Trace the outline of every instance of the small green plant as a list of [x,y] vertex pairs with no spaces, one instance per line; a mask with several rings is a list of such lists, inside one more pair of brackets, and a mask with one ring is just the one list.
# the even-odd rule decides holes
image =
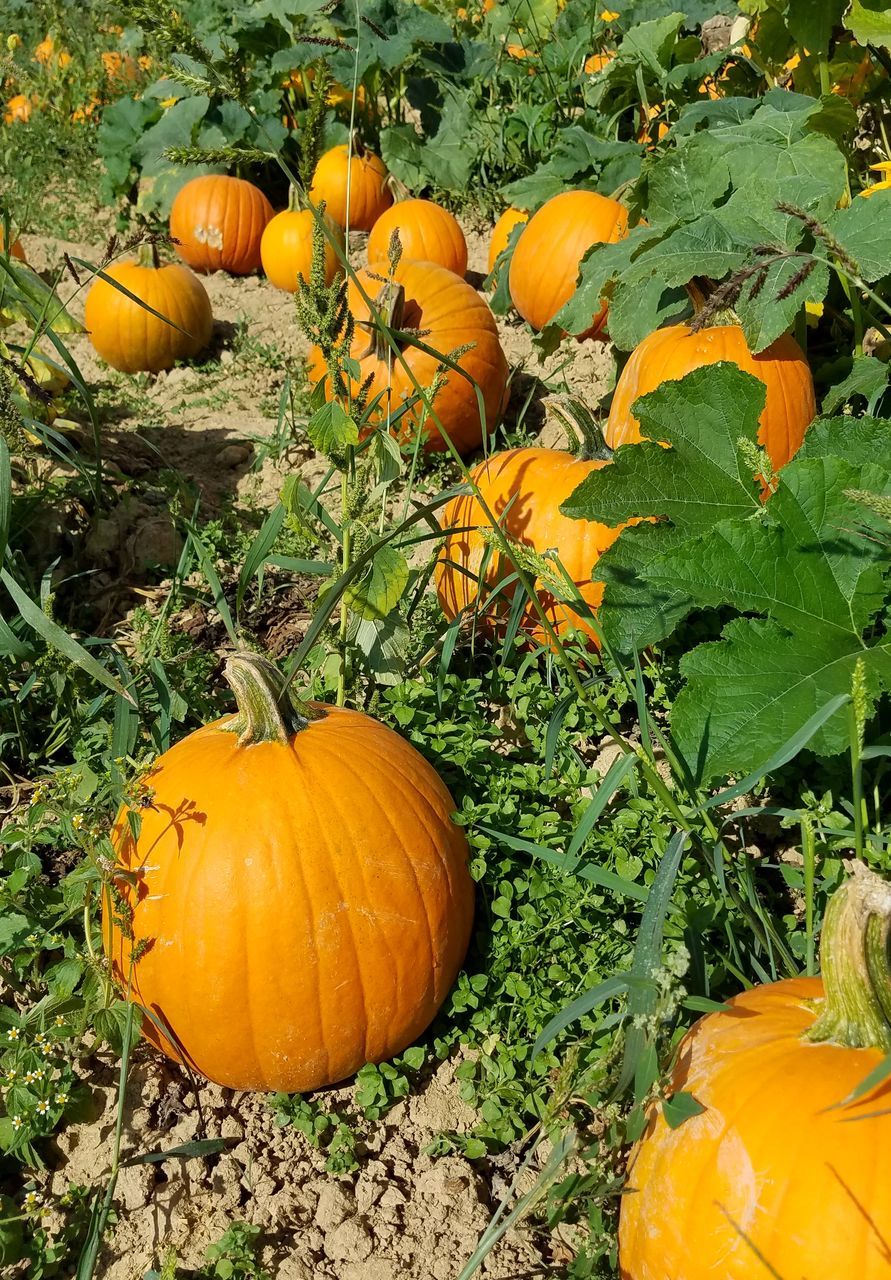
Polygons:
[[209,1280],[271,1280],[258,1258],[261,1230],[258,1226],[244,1222],[234,1222],[217,1241],[207,1248],[207,1265],[201,1273]]

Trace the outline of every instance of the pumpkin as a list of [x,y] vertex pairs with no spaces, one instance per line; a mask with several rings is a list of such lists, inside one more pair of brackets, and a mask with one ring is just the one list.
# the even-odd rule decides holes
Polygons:
[[616,53],[609,51],[589,55],[586,59],[584,65],[584,73],[591,75],[597,74],[605,69],[614,59]]
[[887,950],[891,912],[891,887],[859,862],[828,904],[821,945],[823,978],[798,978],[760,986],[730,1000],[726,1008],[702,1019],[680,1043],[670,1090],[691,1094],[704,1110],[671,1130],[658,1105],[651,1108],[645,1133],[630,1160],[620,1219],[620,1273],[624,1280],[754,1280],[771,1275],[790,1280],[887,1280],[891,1273],[891,1198],[887,1193],[891,1139],[891,1087],[886,1077],[854,1101],[851,1096],[891,1050],[887,997],[889,981]]
[[32,101],[21,93],[10,98],[6,103],[6,109],[4,115],[4,122],[8,124],[19,122],[26,123],[30,120],[32,109]]
[[[14,238],[9,251],[9,256],[22,262],[26,262],[26,256],[23,248],[18,238]],[[0,254],[5,254],[5,235],[2,223],[0,223]]]
[[[592,581],[593,566],[624,529],[564,516],[559,507],[590,474],[609,463],[552,449],[529,447],[506,451],[481,462],[470,474],[484,501],[509,539],[540,554],[553,548],[586,604],[595,611],[603,600],[604,584]],[[479,578],[488,544],[477,528],[491,529],[490,522],[478,498],[473,494],[454,497],[445,508],[442,524],[448,532],[435,567],[435,583],[439,602],[447,619],[451,620],[464,610],[479,608],[478,623],[490,635],[503,629],[514,588],[508,587],[487,605],[480,600]],[[593,624],[539,583],[537,594],[554,629],[561,636],[571,627],[583,633],[593,648],[599,643]],[[515,571],[509,559],[494,548],[490,551],[484,582],[490,590]],[[536,642],[545,643],[548,638],[531,600],[525,606],[519,627]]]
[[795,339],[785,334],[758,355],[751,355],[740,325],[731,324],[706,327],[694,333],[688,324],[676,324],[652,332],[632,353],[617,383],[605,432],[606,443],[612,448],[642,439],[639,423],[631,409],[637,398],[658,388],[663,382],[680,379],[691,370],[722,361],[729,361],[766,384],[766,404],[760,420],[759,441],[777,471],[796,453],[816,412],[814,384],[807,360]]
[[103,940],[117,983],[147,1012],[142,1029],[152,1044],[207,1078],[235,1089],[305,1091],[342,1081],[368,1062],[384,1061],[406,1048],[430,1023],[458,974],[470,938],[474,894],[464,833],[450,819],[455,803],[431,765],[398,734],[358,710],[293,702],[276,668],[253,653],[231,655],[225,672],[236,693],[237,713],[198,729],[160,757],[146,780],[148,804],[139,809],[140,831],[135,839],[124,808],[111,834],[118,862],[113,891],[104,895]]
[[387,261],[390,242],[394,232],[398,231],[403,260],[426,261],[440,265],[463,277],[467,268],[468,252],[462,229],[453,215],[432,201],[420,199],[407,199],[398,202],[379,216],[373,226],[368,242],[368,261]]
[[190,180],[178,192],[173,202],[170,219],[170,233],[178,241],[177,252],[188,265],[201,272],[223,270],[236,275],[247,275],[261,267],[260,243],[265,226],[273,216],[273,209],[264,195],[256,186],[242,179],[220,175],[203,175]]
[[509,207],[500,216],[495,225],[490,242],[488,258],[488,272],[491,274],[500,255],[508,246],[511,234],[515,226],[526,223],[529,217],[528,213],[513,207]]
[[[139,302],[129,297],[107,281],[97,277],[91,287],[85,304],[85,325],[95,350],[112,367],[123,372],[156,372],[171,368],[177,360],[194,357],[207,346],[212,334],[213,320],[209,298],[201,282],[188,268],[178,264],[159,266],[154,246],[143,246],[139,259],[123,261],[105,268],[105,275],[129,291]],[[150,307],[160,315],[154,315],[145,308]]]
[[[370,231],[376,221],[393,203],[393,196],[387,183],[389,175],[383,163],[377,156],[361,147],[355,146],[351,156],[349,147],[345,144],[330,149],[318,160],[309,194],[312,201],[317,204],[324,200],[327,214],[343,229]],[[349,211],[346,205],[349,184]]]
[[[469,347],[455,361],[468,377],[448,369],[440,382],[431,405],[455,447],[463,454],[480,446],[485,431],[493,430],[502,409],[506,393],[508,367],[489,306],[472,287],[449,270],[433,263],[399,262],[391,281],[382,287],[377,277],[388,275],[387,263],[378,263],[357,274],[361,284],[393,329],[422,332],[421,343],[445,357],[465,346]],[[359,364],[359,377],[350,384],[353,396],[370,377],[369,402],[382,394],[375,421],[384,421],[417,395],[414,381],[372,322],[370,310],[352,279],[348,288],[348,305],[356,324],[350,355]],[[402,358],[416,381],[425,391],[432,387],[440,363],[439,358],[406,341],[402,346]],[[416,401],[392,426],[404,441],[412,438],[421,424],[424,406]],[[316,346],[309,355],[310,381],[323,383],[327,399],[333,396],[322,352]],[[424,423],[426,451],[442,451],[447,447],[432,416]],[[481,422],[474,381],[481,388],[486,422]]]
[[[627,211],[618,202],[591,191],[569,191],[556,196],[545,203],[530,220],[519,238],[512,257],[509,278],[510,295],[517,311],[537,331],[549,324],[575,291],[581,260],[592,244],[616,242],[628,233]],[[605,303],[599,312],[592,317],[591,326],[584,336],[600,336],[605,324],[607,308]]]
[[[272,284],[285,291],[296,292],[300,276],[309,283],[313,256],[313,233],[317,214],[310,210],[291,207],[274,216],[264,229],[260,245],[263,270]],[[340,269],[341,261],[333,243],[326,237],[324,245],[324,269],[325,285],[330,284]],[[326,226],[334,239],[343,247],[343,232],[332,219],[323,214]]]

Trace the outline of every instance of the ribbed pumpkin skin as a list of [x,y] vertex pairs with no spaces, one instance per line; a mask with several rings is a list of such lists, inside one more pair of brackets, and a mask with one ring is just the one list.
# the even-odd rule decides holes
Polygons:
[[[119,864],[137,875],[136,896],[123,879],[117,884],[133,910],[134,939],[152,942],[134,967],[133,999],[159,1012],[180,1043],[178,1051],[144,1018],[143,1032],[158,1048],[220,1084],[242,1090],[304,1091],[339,1082],[369,1061],[385,1060],[408,1046],[430,1023],[453,983],[466,952],[472,923],[473,895],[465,836],[451,820],[454,802],[432,767],[395,732],[357,711],[331,707],[285,743],[266,742],[240,748],[226,718],[193,733],[161,757],[147,782],[154,790],[154,807],[139,810],[143,828],[136,848],[122,811],[112,833]],[[130,945],[105,911],[102,934],[118,980],[125,987],[130,969]]]
[[[536,330],[543,329],[574,294],[581,260],[589,248],[596,243],[611,243],[625,237],[628,229],[627,210],[617,202],[591,191],[571,191],[555,196],[533,215],[518,241],[512,257],[509,279],[511,298],[518,312]],[[600,336],[605,323],[607,310],[605,304],[592,319],[591,326],[583,336]]]
[[198,272],[223,270],[235,275],[248,275],[261,266],[260,243],[265,226],[273,216],[273,209],[266,197],[256,186],[242,179],[220,175],[202,175],[186,183],[176,195],[171,209],[170,232],[180,243],[177,247],[178,255]]
[[184,333],[154,316],[102,279],[96,279],[90,289],[85,306],[85,327],[98,354],[112,367],[123,372],[157,372],[171,368],[176,360],[194,357],[208,345],[214,328],[211,306],[206,290],[191,270],[177,263],[159,267],[141,266],[131,260],[107,266],[105,273],[150,306],[180,327]]
[[[315,219],[311,210],[286,210],[274,216],[264,230],[261,241],[261,256],[263,269],[269,281],[278,288],[292,293],[296,292],[300,275],[309,282],[312,263],[312,248]],[[332,243],[325,241],[325,283],[330,284],[340,268],[340,261]],[[342,246],[343,238],[340,228],[326,214],[326,221],[330,230],[337,235]]]
[[389,244],[393,231],[398,229],[404,260],[432,262],[444,267],[463,277],[467,268],[467,247],[461,227],[451,213],[429,200],[409,199],[395,204],[378,217],[371,231],[367,248],[369,262],[387,261]]
[[349,229],[370,231],[376,221],[393,203],[393,196],[386,184],[388,172],[382,161],[371,152],[349,154],[349,149],[346,144],[333,147],[321,157],[317,165],[310,190],[310,198],[316,205],[324,199],[327,214],[342,228],[347,227],[347,178],[350,174],[349,211]]
[[[468,284],[440,265],[401,261],[393,278],[405,288],[406,304],[402,328],[426,331],[422,341],[436,352],[447,354],[470,342],[474,347],[460,358],[459,364],[482,388],[488,430],[493,428],[504,404],[508,369],[492,314],[483,298]],[[351,386],[354,394],[367,376],[374,375],[368,401],[389,387],[390,413],[415,394],[414,386],[400,360],[383,358],[374,353],[362,356],[368,345],[368,331],[359,323],[370,319],[370,310],[351,280],[349,286],[349,306],[357,322],[351,353],[360,363],[360,379]],[[475,389],[467,379],[451,371],[432,404],[455,446],[463,453],[478,447],[484,438]],[[423,389],[431,386],[439,363],[437,358],[407,344],[402,354]],[[325,381],[326,394],[330,397],[326,366],[318,348],[313,348],[308,358],[310,382]],[[386,277],[389,268],[384,261],[358,273],[366,292],[374,299],[381,286],[368,272]],[[417,405],[397,424],[401,439],[410,439],[420,423],[421,405]],[[425,450],[434,453],[447,447],[432,419],[427,419]],[[386,395],[379,413],[380,420],[386,417]]]
[[797,452],[817,411],[813,380],[807,360],[794,338],[785,334],[757,356],[751,355],[741,328],[733,324],[705,328],[694,334],[685,323],[653,331],[632,353],[617,383],[605,432],[606,443],[612,448],[642,440],[639,423],[630,410],[637,398],[652,391],[666,381],[679,379],[692,370],[726,360],[763,381],[767,389],[766,404],[760,420],[759,442],[766,450],[775,470],[781,468]]
[[526,223],[529,217],[528,213],[513,207],[509,207],[501,214],[494,227],[490,243],[488,258],[488,271],[491,273],[500,254],[507,248],[513,228],[519,223]]
[[[621,1202],[620,1265],[622,1280],[760,1280],[770,1274],[792,1280],[888,1280],[891,1275],[891,1113],[891,1086],[887,1083],[850,1106],[837,1107],[883,1059],[880,1051],[801,1042],[800,1036],[814,1021],[812,1002],[824,994],[821,979],[794,979],[757,988],[729,1001],[730,1008],[701,1019],[681,1044],[672,1089],[690,1092],[707,1109],[671,1131],[657,1108],[629,1164],[627,1186]],[[759,1260],[752,1247],[760,1251],[770,1268]]]
[[[603,598],[604,584],[591,581],[592,569],[601,554],[616,540],[622,530],[590,521],[574,520],[560,514],[559,506],[590,473],[608,464],[600,460],[584,461],[564,452],[532,447],[503,452],[479,464],[471,473],[489,507],[511,539],[541,553],[554,548],[587,604],[596,609]],[[437,594],[445,616],[450,620],[477,600],[477,581],[486,546],[479,532],[452,532],[445,540],[434,572]],[[475,495],[457,496],[446,507],[440,522],[443,528],[491,527]],[[597,644],[596,634],[588,621],[540,588],[538,593],[551,623],[561,635],[572,625]],[[479,614],[479,624],[490,633],[499,631],[509,610],[508,589],[500,595],[496,610]],[[485,579],[490,588],[513,572],[510,562],[493,551]],[[545,642],[545,634],[534,607],[527,602],[520,628],[538,642]],[[472,577],[448,565],[447,560],[464,566]]]

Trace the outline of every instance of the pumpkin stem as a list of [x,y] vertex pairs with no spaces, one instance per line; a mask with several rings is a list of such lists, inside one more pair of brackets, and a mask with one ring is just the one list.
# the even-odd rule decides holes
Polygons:
[[861,862],[846,863],[849,876],[828,902],[821,938],[821,966],[825,996],[820,1002],[817,1019],[805,1034],[806,1039],[817,1042],[828,1041],[852,1048],[875,1048],[884,1053],[891,1052],[891,965],[889,961],[889,941],[891,937],[891,885]]
[[289,212],[301,211],[305,206],[301,190],[295,184],[291,184],[289,188],[288,203],[287,207]]
[[392,194],[396,203],[400,203],[412,197],[412,191],[401,181],[394,174],[390,173],[383,184]]
[[358,356],[360,360],[373,353],[378,360],[386,360],[390,348],[383,325],[392,330],[402,330],[405,305],[405,288],[393,278],[384,280],[374,300],[374,309],[381,317],[383,324],[378,324],[373,315],[368,321],[357,321],[358,326],[367,330],[369,337],[368,347]]
[[321,718],[326,713],[297,699],[286,685],[285,676],[268,660],[253,652],[239,651],[229,656],[224,669],[224,674],[235,695],[238,710],[226,726],[227,730],[238,733],[238,746],[249,746],[264,742],[288,743],[291,736],[308,726],[311,721]]
[[138,266],[159,269],[161,265],[157,243],[153,240],[142,243],[138,248],[136,256]]
[[732,325],[738,326],[740,322],[737,314],[722,298],[722,287],[705,277],[696,276],[684,286],[693,309],[693,317],[690,323],[690,328],[694,333],[711,326]]
[[556,422],[563,430],[566,435],[570,452],[583,461],[601,460],[609,461],[614,453],[606,444],[598,421],[590,409],[577,397],[570,395],[553,395],[546,396],[543,402],[546,418]]

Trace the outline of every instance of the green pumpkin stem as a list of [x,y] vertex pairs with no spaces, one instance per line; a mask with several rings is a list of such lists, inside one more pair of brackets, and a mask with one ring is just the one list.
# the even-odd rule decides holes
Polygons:
[[137,264],[142,267],[152,268],[156,270],[160,268],[161,264],[157,243],[153,240],[149,240],[139,245],[136,256]]
[[238,746],[249,746],[264,742],[288,743],[292,736],[323,716],[324,712],[297,699],[286,685],[286,677],[270,662],[256,653],[241,651],[232,654],[225,663],[224,674],[235,695],[237,711],[225,727],[238,735]]
[[614,453],[606,444],[598,421],[590,409],[577,397],[570,395],[559,395],[553,394],[544,399],[545,418],[554,421],[560,426],[567,438],[569,449],[579,460],[586,461],[598,460],[609,461]]
[[821,966],[825,995],[819,1004],[817,1020],[805,1034],[806,1039],[816,1042],[831,1042],[853,1048],[874,1048],[883,1053],[891,1053],[891,962],[888,957],[891,938],[891,885],[861,862],[848,864],[849,876],[831,898],[826,910],[821,939]]
[[[382,284],[374,300],[374,307],[388,329],[398,331],[402,329],[405,307],[405,288],[393,279],[389,279]],[[357,321],[359,327],[366,329],[369,334],[368,347],[359,355],[360,360],[373,353],[380,360],[386,360],[390,352],[390,347],[384,327],[377,324],[373,316],[369,321]]]

